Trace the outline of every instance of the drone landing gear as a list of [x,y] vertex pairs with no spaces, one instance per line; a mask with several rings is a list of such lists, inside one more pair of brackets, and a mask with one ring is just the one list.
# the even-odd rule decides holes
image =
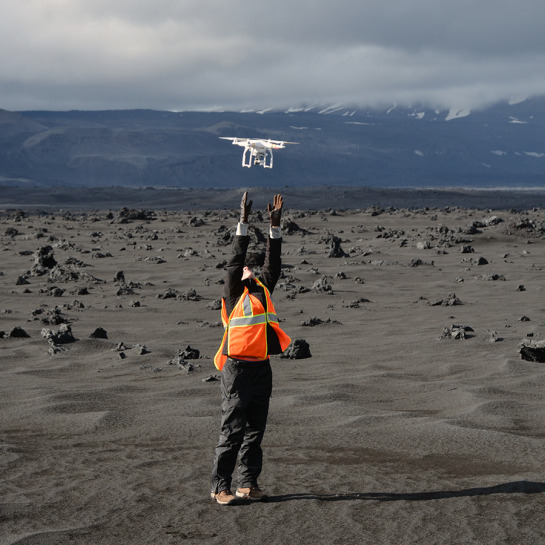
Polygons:
[[[251,152],[251,148],[247,147],[244,150],[242,157],[242,166],[245,167],[249,168],[252,166],[251,161],[252,154]],[[248,152],[250,152],[248,157],[248,161],[246,161],[246,157]]]
[[243,153],[242,162],[242,166],[249,168],[253,165],[260,165],[264,168],[273,169],[273,154],[272,149],[266,149],[263,151],[258,151],[250,147],[246,147]]
[[[272,149],[269,148],[265,153],[263,157],[263,167],[266,168],[272,169],[273,167],[273,154]],[[269,161],[267,164],[267,151],[268,153],[269,157]]]

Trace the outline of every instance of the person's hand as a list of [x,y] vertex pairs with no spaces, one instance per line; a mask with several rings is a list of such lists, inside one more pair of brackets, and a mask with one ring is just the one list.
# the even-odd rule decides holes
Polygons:
[[273,204],[272,208],[270,203],[267,204],[267,210],[269,214],[270,218],[270,222],[272,227],[279,227],[281,218],[283,204],[283,200],[282,195],[278,194],[274,196]]
[[241,200],[240,209],[240,223],[248,223],[248,219],[251,209],[253,202],[252,200],[248,201],[248,192],[244,192]]

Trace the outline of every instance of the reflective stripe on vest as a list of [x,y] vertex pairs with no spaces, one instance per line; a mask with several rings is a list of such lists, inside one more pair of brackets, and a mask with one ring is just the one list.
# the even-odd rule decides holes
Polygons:
[[245,316],[251,316],[252,314],[252,309],[251,302],[249,298],[250,297],[244,297],[243,300],[243,312]]
[[232,327],[254,325],[270,322],[274,322],[278,323],[278,321],[275,313],[268,313],[266,314],[261,314],[253,316],[235,317],[231,318],[230,325]]

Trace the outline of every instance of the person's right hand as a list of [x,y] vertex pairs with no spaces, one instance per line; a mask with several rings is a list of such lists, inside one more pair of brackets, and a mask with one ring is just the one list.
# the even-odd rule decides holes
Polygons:
[[240,209],[240,223],[248,223],[248,219],[251,209],[253,202],[252,200],[248,201],[248,192],[244,192],[241,200]]

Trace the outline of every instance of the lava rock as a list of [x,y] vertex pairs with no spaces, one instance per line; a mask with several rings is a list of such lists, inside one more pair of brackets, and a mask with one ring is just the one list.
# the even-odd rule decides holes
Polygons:
[[324,323],[320,318],[316,317],[312,317],[308,319],[301,322],[301,326],[308,326],[312,327],[318,325],[320,325]]
[[30,336],[24,329],[19,326],[15,326],[17,327],[12,328],[7,335],[4,336],[7,338],[29,338]]
[[71,328],[68,324],[61,324],[58,331],[56,332],[46,328],[42,329],[41,336],[46,339],[49,343],[54,345],[65,344],[76,342],[76,339],[73,334]]
[[335,236],[333,236],[331,240],[331,250],[328,257],[332,258],[336,258],[349,257],[349,254],[345,253],[343,249],[341,247],[341,239]]
[[525,338],[519,346],[519,351],[522,359],[528,361],[543,363],[545,363],[545,340],[537,341],[530,340]]
[[189,344],[183,351],[178,351],[178,355],[185,359],[199,359],[200,355],[200,351],[197,349],[191,348]]
[[93,338],[108,339],[107,331],[102,328],[103,327],[98,327],[90,334],[90,338]]
[[33,273],[39,276],[44,275],[56,266],[57,262],[54,257],[54,251],[51,246],[47,245],[39,248],[34,254],[34,264],[32,268]]
[[312,357],[310,350],[309,344],[303,339],[295,339],[286,350],[282,353],[281,358],[299,359],[303,359]]
[[322,276],[322,277],[314,282],[312,286],[312,290],[319,292],[328,292],[332,293],[332,287],[329,283],[327,276]]
[[468,326],[453,325],[449,327],[443,329],[442,337],[444,338],[461,339],[465,339],[472,336],[468,334],[474,332],[474,329]]

